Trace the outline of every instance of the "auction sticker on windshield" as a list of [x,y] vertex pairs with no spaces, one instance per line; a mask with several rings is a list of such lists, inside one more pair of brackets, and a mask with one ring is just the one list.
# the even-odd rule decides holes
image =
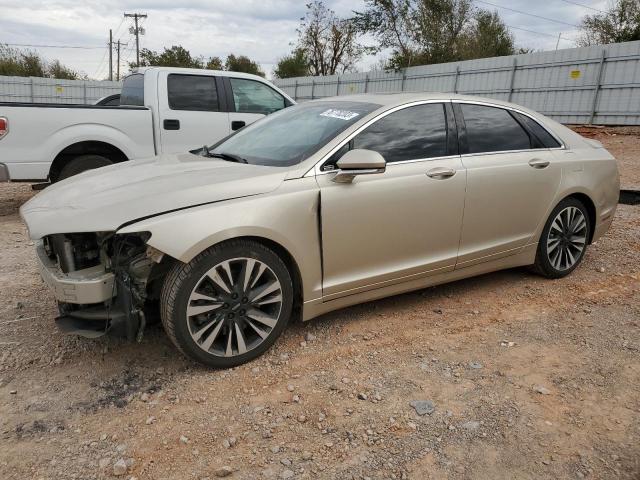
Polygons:
[[346,110],[332,109],[328,109],[320,114],[320,116],[335,118],[347,121],[359,116],[359,113],[354,112]]

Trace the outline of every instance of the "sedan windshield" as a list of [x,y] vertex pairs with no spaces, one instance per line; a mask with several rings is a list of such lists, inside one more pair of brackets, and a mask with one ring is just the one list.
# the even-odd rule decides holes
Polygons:
[[242,130],[212,147],[208,152],[209,156],[242,159],[245,163],[272,166],[289,166],[297,164],[309,157],[337,135],[369,113],[377,109],[380,105],[363,102],[326,102],[322,101],[297,105],[277,112]]

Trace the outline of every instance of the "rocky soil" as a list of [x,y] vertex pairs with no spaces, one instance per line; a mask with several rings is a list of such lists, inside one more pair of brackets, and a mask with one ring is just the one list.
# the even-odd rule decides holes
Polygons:
[[[567,278],[551,282],[519,269],[492,274],[345,309],[305,324],[292,325],[271,351],[253,363],[228,371],[209,371],[179,356],[159,327],[150,329],[140,345],[109,338],[90,340],[64,336],[54,328],[55,303],[38,276],[32,247],[16,209],[33,194],[28,185],[0,185],[0,478],[7,479],[244,479],[584,479],[640,479],[640,206],[620,205],[611,232],[590,248],[582,266]],[[640,138],[637,129],[591,129],[583,132],[603,142],[619,159],[623,187],[640,188]]]

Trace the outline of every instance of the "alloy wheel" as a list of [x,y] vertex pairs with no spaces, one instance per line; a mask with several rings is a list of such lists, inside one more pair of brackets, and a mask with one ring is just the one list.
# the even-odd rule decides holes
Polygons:
[[586,246],[588,232],[586,219],[582,211],[578,208],[574,206],[570,206],[561,210],[557,215],[551,225],[547,239],[547,254],[549,261],[554,268],[559,271],[564,271],[570,269],[579,261],[583,254]]
[[260,345],[269,335],[278,322],[282,309],[282,288],[279,280],[271,268],[261,261],[251,258],[242,257],[223,261],[217,264],[201,277],[192,291],[188,300],[186,314],[189,332],[193,341],[207,353],[218,356],[230,357],[244,354]]

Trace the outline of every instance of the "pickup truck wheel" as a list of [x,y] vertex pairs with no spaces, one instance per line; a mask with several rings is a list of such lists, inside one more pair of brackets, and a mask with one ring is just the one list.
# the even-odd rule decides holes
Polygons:
[[56,180],[60,181],[88,170],[110,165],[114,163],[108,158],[94,154],[83,155],[78,156],[69,161],[61,170]]
[[198,255],[189,263],[176,265],[167,275],[163,287],[160,304],[162,321],[167,334],[180,351],[199,362],[215,368],[228,368],[245,363],[259,356],[270,348],[286,327],[292,312],[293,298],[293,288],[291,276],[284,262],[274,251],[259,243],[247,240],[232,240],[215,246]]

